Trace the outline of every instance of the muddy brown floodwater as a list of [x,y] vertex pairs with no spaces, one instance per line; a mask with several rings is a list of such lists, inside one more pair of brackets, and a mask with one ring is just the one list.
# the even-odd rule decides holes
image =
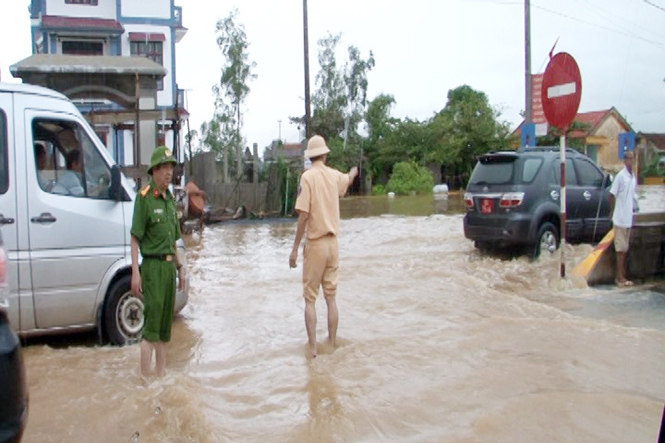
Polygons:
[[[138,378],[139,346],[103,347],[77,341],[55,345],[49,339],[26,344],[24,351],[30,395],[30,414],[24,442],[618,442],[656,442],[665,398],[665,290],[658,284],[623,290],[607,287],[586,288],[557,278],[558,258],[554,256],[534,262],[524,257],[507,259],[479,254],[462,233],[462,199],[452,195],[445,198],[347,198],[342,203],[341,262],[338,302],[340,316],[338,349],[325,347],[325,302],[317,301],[320,356],[311,362],[306,359],[301,280],[302,262],[296,270],[289,269],[288,258],[295,231],[295,220],[211,225],[201,235],[189,238],[190,302],[175,322],[169,353],[167,377],[142,387]],[[589,245],[567,246],[566,257],[573,264],[592,250]],[[664,191],[656,189],[642,204],[663,208]]]

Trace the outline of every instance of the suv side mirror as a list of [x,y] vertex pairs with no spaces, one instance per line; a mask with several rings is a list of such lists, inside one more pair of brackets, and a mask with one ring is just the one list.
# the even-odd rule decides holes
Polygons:
[[122,196],[121,175],[120,170],[118,165],[113,165],[111,169],[111,181],[109,189],[109,195],[112,200],[116,201],[120,201]]
[[610,174],[606,174],[604,177],[603,181],[603,185],[605,188],[609,188],[611,186],[612,182],[612,177]]

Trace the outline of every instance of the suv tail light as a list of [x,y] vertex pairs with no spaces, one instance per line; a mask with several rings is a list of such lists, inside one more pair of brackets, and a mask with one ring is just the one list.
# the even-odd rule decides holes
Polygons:
[[504,193],[501,198],[499,205],[502,208],[509,208],[516,207],[522,204],[524,198],[525,192],[512,192],[510,193]]
[[474,203],[473,196],[472,194],[467,192],[467,193],[464,194],[464,199],[466,208],[469,209],[473,209],[474,207]]

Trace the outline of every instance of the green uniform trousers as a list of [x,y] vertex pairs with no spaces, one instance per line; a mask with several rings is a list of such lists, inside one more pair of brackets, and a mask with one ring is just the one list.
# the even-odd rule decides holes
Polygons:
[[164,260],[149,258],[144,258],[140,269],[142,281],[144,312],[144,324],[142,337],[149,342],[155,342],[159,341],[166,342],[170,341],[171,330],[174,314],[174,307],[176,288],[176,265],[175,261],[168,262]]

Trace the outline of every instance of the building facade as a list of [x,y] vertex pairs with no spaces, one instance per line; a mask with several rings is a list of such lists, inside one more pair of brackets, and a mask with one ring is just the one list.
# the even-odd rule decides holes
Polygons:
[[[181,162],[184,158],[179,128],[181,119],[186,118],[183,92],[177,87],[176,44],[185,36],[187,29],[182,26],[182,8],[175,6],[172,0],[33,0],[30,7],[33,54],[48,54],[74,56],[104,57],[111,56],[148,58],[164,68],[165,75],[156,81],[156,93],[151,97],[141,97],[136,107],[148,114],[159,117],[155,119],[140,118],[137,138],[135,120],[130,117],[133,111],[122,104],[126,100],[114,100],[112,94],[105,93],[104,86],[83,84],[77,91],[76,98],[70,96],[85,116],[95,113],[109,115],[115,113],[113,118],[91,119],[96,131],[119,164],[134,165],[137,155],[145,165],[157,144],[166,144],[177,153]],[[141,152],[134,151],[137,140]],[[114,88],[112,83],[105,88]],[[82,92],[88,86],[88,91]]]

